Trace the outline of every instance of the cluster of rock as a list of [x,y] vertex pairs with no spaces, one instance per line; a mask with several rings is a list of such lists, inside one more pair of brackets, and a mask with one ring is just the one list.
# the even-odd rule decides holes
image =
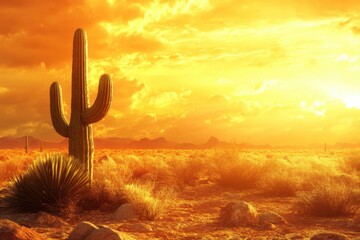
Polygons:
[[125,233],[115,230],[106,226],[97,226],[89,222],[80,222],[70,234],[68,238],[68,240],[100,240],[98,239],[107,240],[135,240],[134,238],[130,236]]
[[[258,213],[256,208],[250,204],[244,201],[239,201],[237,202],[230,202],[224,207],[220,209],[219,218],[219,224],[225,227],[260,227],[266,230],[271,230],[276,228],[276,225],[283,224],[289,224],[283,217],[276,213],[271,211],[262,213]],[[310,240],[345,240],[349,239],[345,236],[337,233],[317,233],[310,238]],[[302,237],[298,239],[303,239]]]
[[248,203],[243,201],[233,202],[228,203],[225,207],[221,208],[219,215],[219,221],[220,225],[227,227],[238,227],[242,226],[243,227],[260,226],[266,229],[274,229],[276,224],[287,224],[287,221],[283,217],[276,213],[272,212],[267,212],[259,214],[255,207]]

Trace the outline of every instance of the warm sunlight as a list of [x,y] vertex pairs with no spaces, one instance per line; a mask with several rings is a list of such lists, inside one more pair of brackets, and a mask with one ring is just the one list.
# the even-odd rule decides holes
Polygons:
[[[71,70],[71,40],[74,29],[81,27],[87,30],[89,41],[89,73],[90,101],[94,102],[97,92],[98,80],[102,73],[109,73],[114,82],[114,101],[109,113],[94,129],[98,137],[117,137],[138,139],[163,137],[174,142],[204,143],[211,136],[230,142],[281,145],[305,145],[327,141],[330,145],[339,142],[360,143],[360,126],[346,122],[356,123],[360,117],[360,48],[358,3],[354,1],[339,2],[335,1],[288,1],[277,0],[273,3],[261,1],[208,0],[196,1],[185,0],[165,1],[84,1],[80,0],[76,4],[39,2],[35,5],[28,3],[2,3],[1,11],[0,42],[0,107],[5,117],[0,119],[0,136],[19,136],[29,135],[46,140],[57,141],[61,140],[52,128],[49,113],[48,88],[53,81],[58,81],[62,86],[66,116],[70,118]],[[29,98],[27,92],[31,87],[33,97]],[[17,16],[27,16],[24,21]]]
[[0,240],[58,240],[108,240],[113,239],[136,240],[222,240],[226,239],[333,240],[360,239],[360,0],[76,0],[56,1],[34,0],[0,1]]

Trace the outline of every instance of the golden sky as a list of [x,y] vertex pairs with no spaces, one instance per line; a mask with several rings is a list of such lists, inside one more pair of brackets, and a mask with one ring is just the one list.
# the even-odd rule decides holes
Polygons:
[[211,135],[227,141],[277,145],[288,144],[296,145],[313,143],[360,142],[360,1],[354,0],[261,0],[107,0],[68,0],[56,1],[34,0],[0,0],[0,136],[17,136],[30,135],[46,140],[61,140],[51,125],[49,109],[49,89],[52,82],[57,80],[62,85],[66,111],[69,118],[72,44],[72,37],[76,28],[81,27],[87,31],[89,43],[89,65],[91,102],[96,98],[98,80],[102,73],[110,74],[114,82],[114,97],[112,106],[106,118],[94,125],[94,135],[98,137],[110,137],[153,138],[161,136],[177,142],[205,142]]

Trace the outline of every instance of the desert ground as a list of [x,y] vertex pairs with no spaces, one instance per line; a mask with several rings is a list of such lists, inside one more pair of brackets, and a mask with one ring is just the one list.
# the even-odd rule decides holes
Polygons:
[[[340,236],[350,239],[360,239],[360,195],[359,191],[360,177],[360,150],[247,150],[235,149],[184,150],[95,150],[94,179],[91,192],[91,204],[87,201],[76,201],[59,213],[23,213],[11,212],[1,203],[0,219],[9,219],[40,234],[47,239],[66,239],[80,222],[87,221],[99,226],[105,226],[126,233],[136,239],[299,239],[309,239],[319,233],[339,233],[338,239],[347,239]],[[16,150],[0,150],[0,180],[1,194],[5,196],[7,188],[15,176],[22,174],[37,159],[52,150],[43,152],[32,150],[27,155],[23,149]],[[220,217],[221,209],[231,202],[247,202],[259,215],[270,212],[274,213],[283,220],[271,220],[246,224],[229,223]],[[130,203],[134,210],[134,216],[127,218],[116,217],[115,211],[124,203]],[[312,238],[316,239],[331,239],[329,238]]]

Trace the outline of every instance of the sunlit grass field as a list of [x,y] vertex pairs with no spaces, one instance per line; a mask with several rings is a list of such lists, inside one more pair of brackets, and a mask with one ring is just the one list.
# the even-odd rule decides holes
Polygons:
[[[91,221],[97,224],[107,224],[116,228],[116,222],[112,221],[112,215],[118,207],[125,203],[131,203],[137,216],[137,221],[149,223],[158,230],[147,233],[135,233],[141,239],[178,239],[196,236],[202,236],[208,239],[223,239],[227,236],[235,236],[240,233],[249,236],[282,236],[286,234],[301,234],[308,237],[320,231],[334,231],[355,236],[360,230],[360,190],[360,151],[355,149],[327,151],[315,150],[248,150],[232,148],[232,149],[184,150],[95,150],[94,171],[94,180],[90,190],[80,198],[62,208],[55,214],[73,224],[62,228],[63,234],[68,235],[78,221]],[[245,201],[253,205],[261,212],[273,211],[285,217],[289,224],[276,226],[272,233],[262,230],[264,226],[248,228],[226,228],[219,226],[219,211],[228,202]],[[0,197],[6,195],[7,187],[12,184],[14,177],[24,174],[34,161],[51,152],[66,153],[57,151],[31,152],[25,155],[24,150],[0,150]],[[50,228],[44,232],[50,236],[55,229]]]
[[[117,206],[125,200],[132,202],[136,206],[140,218],[149,219],[154,219],[165,213],[175,200],[177,195],[185,188],[205,183],[217,185],[226,189],[233,189],[237,191],[255,191],[262,197],[294,197],[301,213],[316,216],[337,216],[350,215],[356,213],[360,202],[359,188],[360,180],[360,154],[355,150],[318,151],[310,150],[244,150],[235,149],[187,150],[100,150],[95,152],[94,171],[94,183],[88,197],[91,201],[84,201],[84,205],[90,209],[104,208],[110,211],[114,210],[112,206]],[[0,186],[4,187],[16,176],[24,172],[34,160],[45,153],[35,151],[25,154],[23,150],[0,150]]]

